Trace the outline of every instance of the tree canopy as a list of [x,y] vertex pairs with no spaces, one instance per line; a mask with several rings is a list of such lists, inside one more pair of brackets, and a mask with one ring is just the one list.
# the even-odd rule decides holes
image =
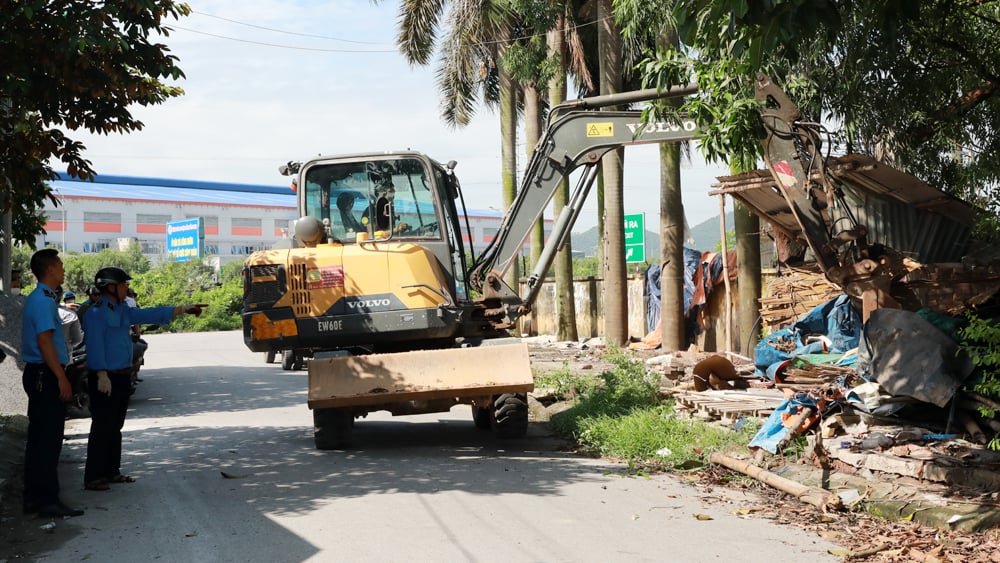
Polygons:
[[667,86],[698,81],[705,95],[692,99],[684,109],[701,119],[708,132],[702,149],[710,159],[755,158],[758,149],[753,133],[752,79],[761,70],[776,79],[807,114],[838,126],[844,150],[868,153],[940,187],[984,205],[995,205],[1000,174],[1000,99],[996,94],[1000,78],[1000,3],[988,1],[914,0],[870,3],[823,0],[777,0],[758,4],[741,0],[682,0],[669,4],[635,0],[615,0],[620,7],[649,20],[671,21],[677,28],[682,42],[681,49],[659,52],[642,66],[651,85]]
[[170,0],[6,0],[0,12],[0,105],[0,187],[9,197],[6,208],[14,211],[13,237],[31,244],[44,227],[40,214],[46,198],[56,202],[46,182],[56,178],[49,161],[61,160],[70,176],[91,180],[96,171],[83,155],[85,147],[65,132],[83,129],[97,133],[126,133],[144,127],[128,110],[133,104],[156,105],[183,93],[182,89],[164,82],[184,77],[177,60],[156,37],[170,35],[165,21],[190,14],[188,5]]

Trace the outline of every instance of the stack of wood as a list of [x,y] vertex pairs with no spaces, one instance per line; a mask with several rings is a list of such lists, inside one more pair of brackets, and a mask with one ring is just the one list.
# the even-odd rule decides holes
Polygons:
[[678,412],[684,412],[693,417],[708,420],[715,420],[725,425],[732,425],[742,418],[754,417],[767,418],[784,399],[782,391],[774,389],[744,389],[716,390],[712,389],[704,391],[680,391],[673,395]]
[[958,426],[965,431],[969,441],[980,444],[986,444],[990,436],[1000,435],[1000,421],[992,416],[983,416],[981,409],[994,412],[1000,414],[1000,403],[994,400],[977,393],[965,390],[961,392],[954,419]]
[[818,385],[833,382],[845,377],[856,376],[856,371],[853,367],[830,365],[810,365],[803,368],[796,368],[790,367],[785,369],[782,373],[782,382],[789,384],[799,384]]
[[761,300],[761,317],[766,333],[770,333],[787,326],[808,312],[813,308],[842,294],[842,288],[828,281],[819,271],[802,269],[788,269],[768,285],[766,294]]

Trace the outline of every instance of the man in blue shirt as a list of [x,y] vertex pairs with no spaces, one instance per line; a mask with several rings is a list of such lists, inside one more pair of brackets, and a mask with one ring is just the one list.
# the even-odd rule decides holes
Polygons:
[[130,378],[133,360],[133,347],[130,326],[141,324],[167,324],[178,314],[201,315],[201,305],[141,308],[128,306],[126,302],[131,277],[121,268],[107,267],[97,271],[94,282],[101,295],[85,312],[82,319],[87,353],[87,364],[90,375],[88,382],[92,423],[88,441],[84,481],[86,490],[108,491],[111,483],[129,483],[135,480],[131,477],[120,472],[122,431],[132,389]]
[[25,450],[23,507],[25,512],[51,517],[80,516],[84,511],[68,507],[60,499],[57,467],[62,445],[67,403],[72,397],[72,389],[65,372],[65,366],[70,360],[57,304],[60,297],[56,290],[64,281],[64,267],[56,249],[47,248],[34,253],[30,261],[30,268],[39,282],[27,299],[23,311],[21,353],[25,366],[22,379],[23,387],[28,397],[28,414],[29,424]]

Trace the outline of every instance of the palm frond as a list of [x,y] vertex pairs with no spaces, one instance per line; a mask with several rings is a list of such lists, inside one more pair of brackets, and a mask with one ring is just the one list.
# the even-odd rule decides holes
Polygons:
[[434,51],[439,22],[443,11],[445,0],[402,0],[399,13],[399,33],[397,37],[397,44],[400,50],[411,64],[425,65],[429,63]]

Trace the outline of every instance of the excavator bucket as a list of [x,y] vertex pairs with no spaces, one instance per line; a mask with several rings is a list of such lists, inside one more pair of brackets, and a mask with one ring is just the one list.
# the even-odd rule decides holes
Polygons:
[[522,341],[512,344],[488,345],[473,347],[313,359],[308,365],[309,381],[308,404],[310,409],[375,405],[417,400],[452,399],[483,397],[506,393],[526,393],[534,389],[527,347]]

